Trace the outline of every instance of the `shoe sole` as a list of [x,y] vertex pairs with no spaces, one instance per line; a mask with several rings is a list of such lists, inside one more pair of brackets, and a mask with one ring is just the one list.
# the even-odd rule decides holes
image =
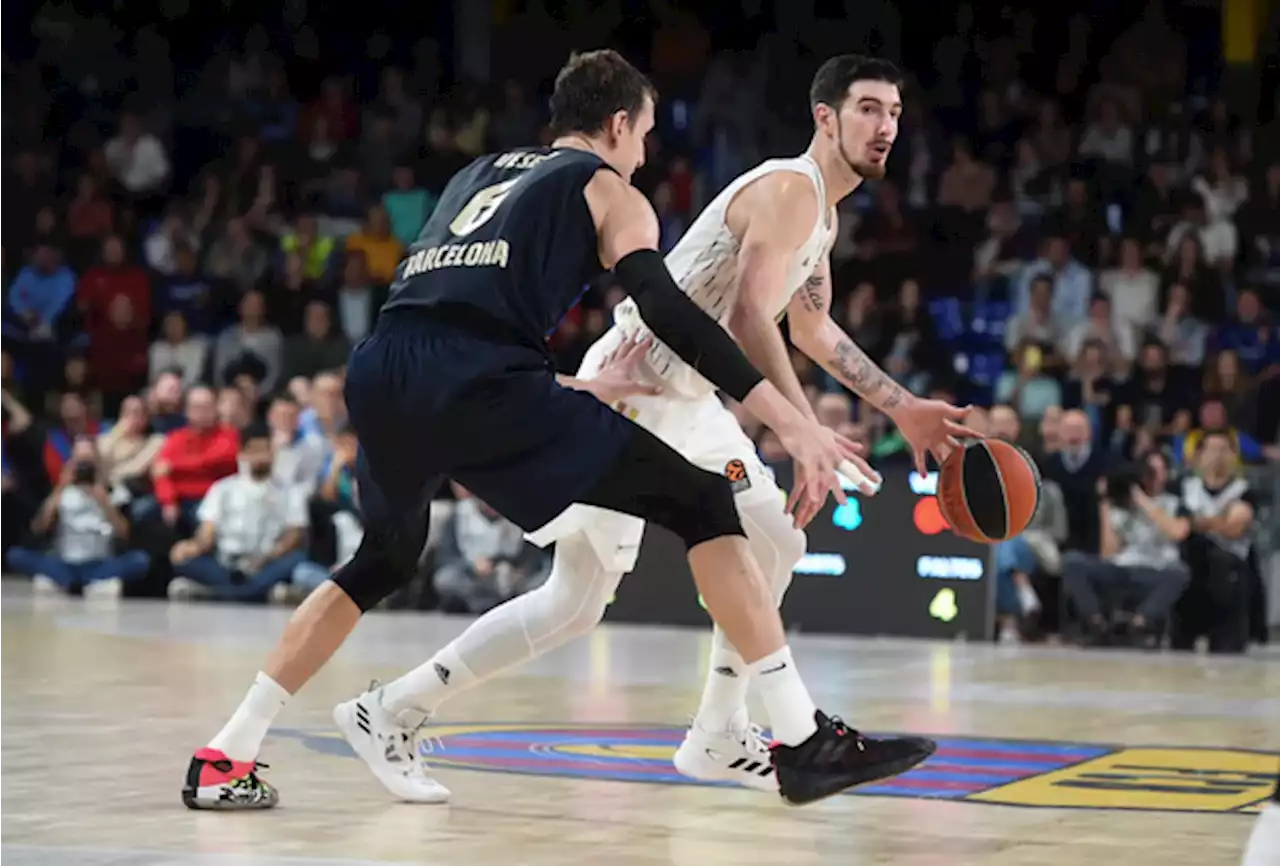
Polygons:
[[197,792],[189,788],[184,788],[182,794],[182,802],[189,810],[202,811],[254,811],[274,808],[278,803],[278,798],[271,801],[265,801],[255,804],[239,804],[232,801],[217,799],[202,799]]
[[[674,767],[681,775],[694,780],[708,782],[731,782],[745,789],[767,793],[777,793],[778,788],[776,771],[764,777],[740,770],[732,770],[719,764],[703,765],[699,763],[696,755],[692,758],[681,758],[689,751],[696,751],[696,747],[687,748],[683,744],[675,754],[672,761]],[[758,762],[763,766],[769,765],[769,758],[766,754],[760,758],[747,758]],[[747,779],[760,780],[757,784],[750,783]]]
[[867,767],[864,773],[852,778],[846,777],[838,786],[828,791],[822,791],[808,797],[792,797],[781,791],[782,800],[789,806],[803,806],[836,795],[846,790],[902,774],[923,762],[937,751],[937,743],[928,740],[928,747],[918,752],[895,761],[882,763]]

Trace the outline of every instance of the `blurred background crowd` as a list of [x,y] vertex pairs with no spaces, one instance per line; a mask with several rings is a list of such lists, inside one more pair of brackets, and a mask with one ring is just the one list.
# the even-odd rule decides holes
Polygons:
[[[5,564],[51,592],[297,600],[356,548],[361,532],[341,386],[347,350],[371,330],[392,274],[451,174],[481,152],[547,142],[545,99],[555,70],[572,49],[616,45],[651,73],[663,94],[648,161],[635,180],[654,203],[668,249],[714,193],[762,158],[802,151],[810,136],[807,81],[826,54],[859,49],[900,60],[911,79],[888,175],[845,200],[833,262],[838,317],[852,336],[913,392],[973,404],[972,423],[1028,447],[1046,478],[1045,503],[1031,531],[996,550],[1002,640],[1063,634],[1085,643],[1191,646],[1202,635],[1214,650],[1237,651],[1266,636],[1267,583],[1280,592],[1280,532],[1273,504],[1280,481],[1280,143],[1274,51],[1243,84],[1224,61],[1221,11],[1199,4],[1099,5],[1061,19],[1013,9],[945,3],[919,23],[888,2],[493,2],[480,22],[463,20],[487,4],[444,4],[424,21],[393,4],[373,4],[385,17],[355,33],[337,10],[292,0],[269,12],[232,0],[211,8],[172,1],[147,12],[64,2],[37,5],[30,33],[4,34],[3,427]],[[436,510],[422,578],[391,604],[478,612],[541,581],[549,564],[514,528],[455,484]],[[876,461],[907,460],[904,444],[884,418],[796,353],[795,364],[822,421],[865,443]],[[551,341],[566,373],[605,329],[621,290],[605,281],[591,288]],[[758,432],[760,452],[771,463],[786,459],[774,436]]]

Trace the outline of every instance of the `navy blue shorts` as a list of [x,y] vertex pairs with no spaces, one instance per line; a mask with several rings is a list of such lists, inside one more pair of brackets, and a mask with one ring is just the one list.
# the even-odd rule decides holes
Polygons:
[[525,531],[538,529],[588,492],[617,459],[634,434],[635,426],[590,395],[559,386],[544,357],[537,350],[504,344],[432,322],[413,311],[383,314],[374,332],[355,348],[348,363],[345,393],[349,418],[361,443],[356,475],[366,525],[420,520],[443,481],[451,477]]

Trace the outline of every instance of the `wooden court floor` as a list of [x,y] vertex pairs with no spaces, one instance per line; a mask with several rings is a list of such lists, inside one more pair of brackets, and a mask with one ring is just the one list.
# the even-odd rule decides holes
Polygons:
[[418,863],[488,866],[813,864],[927,866],[1042,864],[1236,864],[1256,806],[1268,795],[1280,762],[1280,655],[1233,659],[798,636],[793,645],[818,704],[865,730],[925,732],[939,738],[940,753],[915,771],[886,784],[802,809],[789,809],[767,794],[683,783],[673,775],[668,760],[700,691],[707,637],[703,632],[611,626],[447,705],[427,746],[455,799],[448,807],[392,803],[331,730],[330,708],[376,678],[391,679],[462,629],[462,620],[412,614],[371,614],[333,664],[287,708],[262,757],[283,798],[277,811],[245,814],[190,813],[179,804],[179,789],[189,752],[209,738],[233,708],[289,613],[278,608],[34,598],[23,584],[5,581],[2,602],[2,858],[5,865],[264,866]]

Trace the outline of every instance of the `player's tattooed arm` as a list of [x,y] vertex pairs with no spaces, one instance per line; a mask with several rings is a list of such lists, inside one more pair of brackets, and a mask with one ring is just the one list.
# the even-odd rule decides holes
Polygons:
[[791,340],[798,349],[808,356],[844,385],[881,410],[890,413],[907,401],[910,395],[872,360],[831,318],[832,292],[829,261],[824,259],[792,299],[788,311]]

